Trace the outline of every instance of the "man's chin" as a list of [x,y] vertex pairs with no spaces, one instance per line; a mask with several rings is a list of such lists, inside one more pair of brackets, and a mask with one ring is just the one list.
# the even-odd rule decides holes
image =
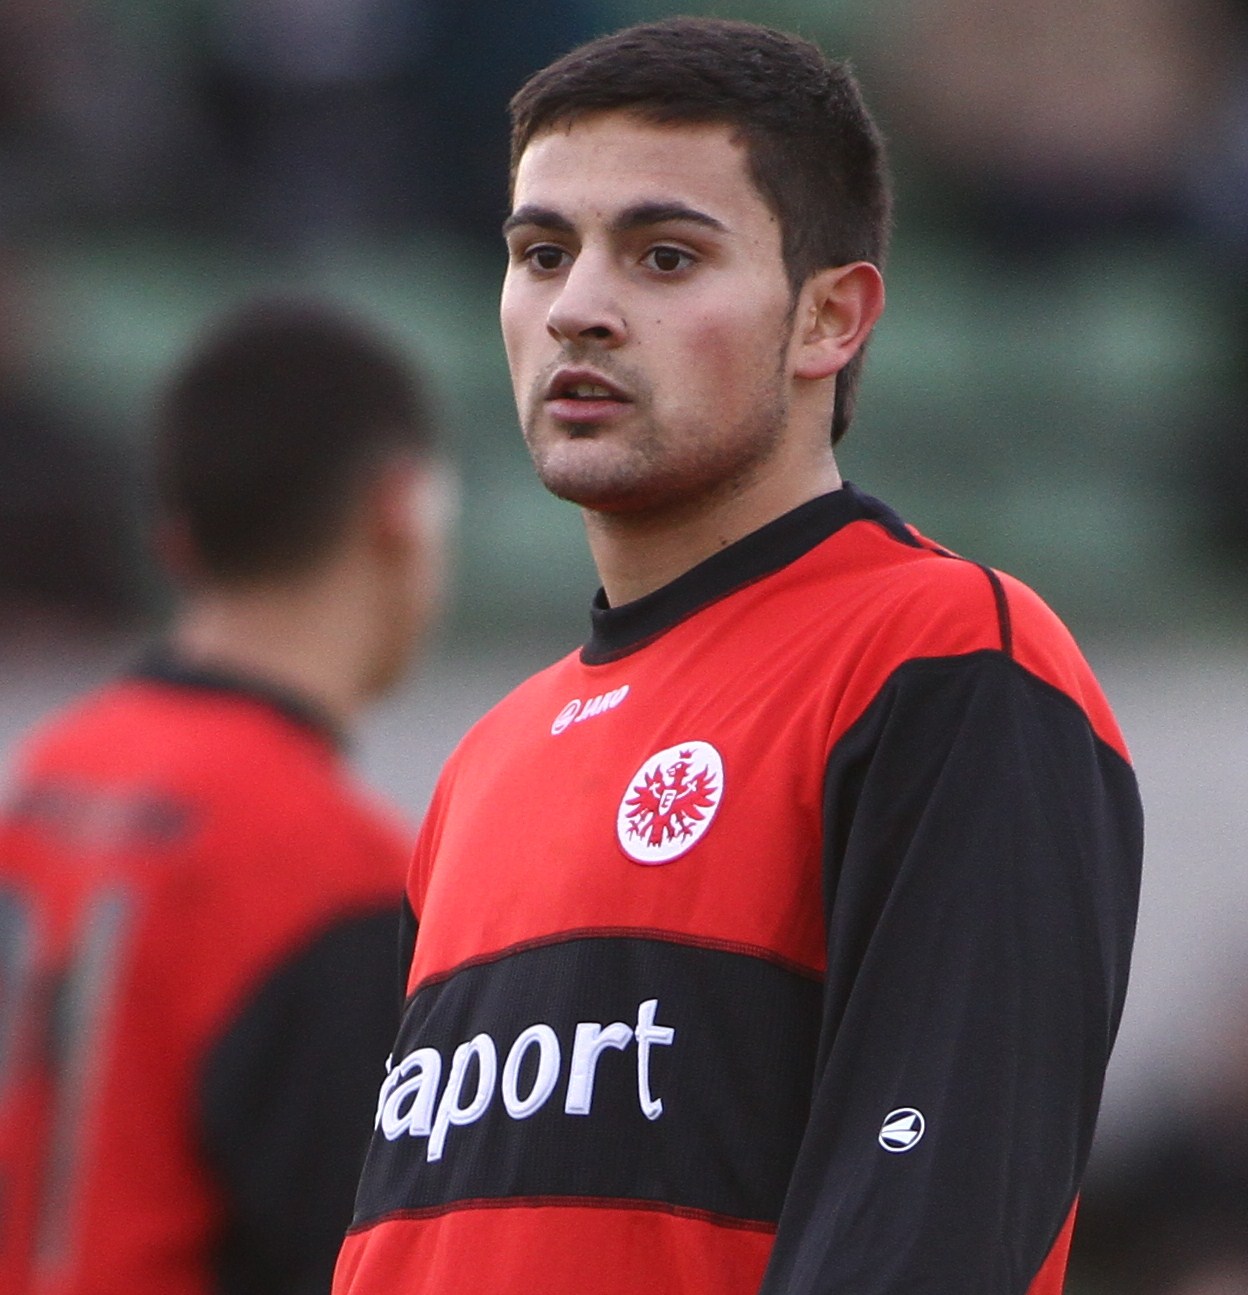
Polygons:
[[575,437],[564,434],[550,439],[526,437],[535,471],[546,490],[557,498],[595,512],[618,514],[648,511],[654,506],[656,496],[665,493],[658,469],[635,444],[627,444],[614,437],[591,434],[587,431]]
[[548,492],[559,499],[585,509],[606,513],[630,511],[638,505],[633,494],[601,484],[542,477],[543,483]]
[[550,494],[585,511],[607,517],[640,521],[664,513],[682,502],[679,496],[674,500],[651,482],[642,487],[635,483],[593,481],[547,476],[542,476],[542,482]]

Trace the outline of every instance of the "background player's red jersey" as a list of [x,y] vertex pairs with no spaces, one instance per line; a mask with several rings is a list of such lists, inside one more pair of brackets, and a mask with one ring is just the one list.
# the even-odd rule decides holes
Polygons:
[[399,884],[408,851],[401,833],[347,781],[332,733],[292,704],[165,663],[102,691],[54,722],[28,745],[0,825],[0,1283],[16,1295],[195,1295],[225,1291],[289,1292],[321,1289],[347,1219],[376,1085],[395,1026],[383,986],[392,983]]

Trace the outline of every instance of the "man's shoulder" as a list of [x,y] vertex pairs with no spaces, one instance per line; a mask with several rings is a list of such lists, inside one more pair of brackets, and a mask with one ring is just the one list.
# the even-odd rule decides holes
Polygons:
[[25,771],[43,764],[66,758],[77,752],[88,752],[95,748],[106,750],[117,742],[116,727],[118,719],[131,715],[129,690],[118,682],[109,682],[66,702],[37,721],[21,735],[16,747],[18,768]]
[[[480,742],[494,742],[506,733],[523,731],[535,724],[541,728],[542,717],[547,716],[552,704],[570,690],[574,691],[584,683],[579,647],[525,677],[489,708],[466,732],[457,749]],[[546,721],[547,729],[556,717],[560,703]]]
[[20,787],[54,785],[74,788],[77,795],[105,799],[123,796],[180,806],[180,820],[195,830],[183,835],[183,842],[236,829],[241,839],[254,840],[274,833],[288,840],[356,836],[383,841],[402,838],[383,806],[356,784],[328,740],[266,705],[247,698],[171,686],[124,677],[86,695],[45,719],[26,736],[17,755],[13,781]]
[[1039,639],[1067,651],[1078,651],[1064,623],[1040,595],[1020,580],[982,562],[941,545],[879,506],[881,517],[863,516],[858,526],[844,529],[817,557],[809,573],[832,595],[827,603],[833,609],[847,601],[859,622],[884,624],[898,638],[913,642],[916,650],[956,652],[994,644],[1009,650],[1014,641]]
[[968,668],[975,662],[1008,661],[1011,667],[1066,696],[1084,712],[1096,733],[1111,746],[1125,753],[1123,738],[1087,658],[1063,619],[1038,592],[1021,580],[996,568],[934,548],[928,556],[897,564],[881,583],[882,594],[877,629],[881,643],[891,645],[896,665],[920,659],[965,657]]
[[1122,741],[1102,692],[1083,653],[1063,620],[1039,593],[1014,576],[946,548],[892,519],[885,525],[865,517],[866,525],[842,533],[813,558],[789,608],[798,608],[794,631],[803,651],[845,662],[857,691],[874,696],[900,668],[941,658],[958,662],[961,669],[996,668],[1003,660],[1071,698],[1090,716],[1098,733],[1121,750]]

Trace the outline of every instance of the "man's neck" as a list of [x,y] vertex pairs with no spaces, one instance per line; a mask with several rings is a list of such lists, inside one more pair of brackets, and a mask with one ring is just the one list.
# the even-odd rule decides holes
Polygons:
[[346,608],[339,608],[333,616],[326,616],[324,598],[303,599],[287,589],[267,590],[257,589],[195,594],[176,618],[169,637],[174,652],[189,665],[226,671],[301,698],[325,713],[342,730],[351,727],[364,703],[363,690],[354,684],[357,673],[354,658],[359,649],[352,644],[348,626],[352,618]]
[[755,488],[722,499],[703,501],[650,513],[606,513],[583,510],[589,545],[609,606],[620,606],[657,590],[716,553],[812,499],[840,488],[842,481],[832,459],[799,488]]

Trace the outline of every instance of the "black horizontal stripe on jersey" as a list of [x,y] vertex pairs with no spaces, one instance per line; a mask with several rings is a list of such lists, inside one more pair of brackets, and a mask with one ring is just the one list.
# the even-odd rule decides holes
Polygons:
[[428,986],[449,980],[468,968],[497,962],[516,954],[547,946],[585,939],[656,940],[665,944],[677,944],[741,955],[770,962],[799,976],[818,982],[822,982],[822,972],[787,957],[781,953],[755,944],[665,930],[652,926],[627,927],[598,924],[592,927],[572,928],[526,939],[500,949],[468,958],[456,965],[427,975],[404,999],[404,1004]]
[[[447,1128],[438,1158],[430,1159],[431,1137],[419,1132],[387,1137],[385,1121],[374,1134],[357,1201],[355,1228],[390,1218],[438,1213],[447,1207],[544,1201],[634,1202],[640,1207],[769,1226],[777,1221],[807,1113],[820,1018],[820,984],[766,959],[659,939],[583,937],[518,951],[486,964],[473,964],[418,991],[409,1002],[393,1057],[396,1070],[418,1047],[435,1050],[441,1061],[438,1101],[445,1100],[456,1048],[486,1034],[497,1057],[497,1082],[480,1118]],[[558,1045],[558,1075],[541,1107],[515,1119],[503,1102],[504,1065],[518,1038],[539,1024],[548,1028]],[[591,1102],[585,1114],[567,1110],[578,1025],[637,1027],[649,1001],[654,1029],[671,1029],[671,1042],[647,1045],[648,1083],[640,1080],[641,1046],[635,1034],[625,1047],[604,1047],[596,1058]],[[538,1085],[539,1047],[529,1047],[511,1091],[524,1097]],[[456,1105],[466,1109],[479,1089],[480,1066],[472,1060]],[[645,1097],[663,1106],[652,1119],[642,1108]],[[410,1103],[390,1109],[391,1118],[411,1111]]]

